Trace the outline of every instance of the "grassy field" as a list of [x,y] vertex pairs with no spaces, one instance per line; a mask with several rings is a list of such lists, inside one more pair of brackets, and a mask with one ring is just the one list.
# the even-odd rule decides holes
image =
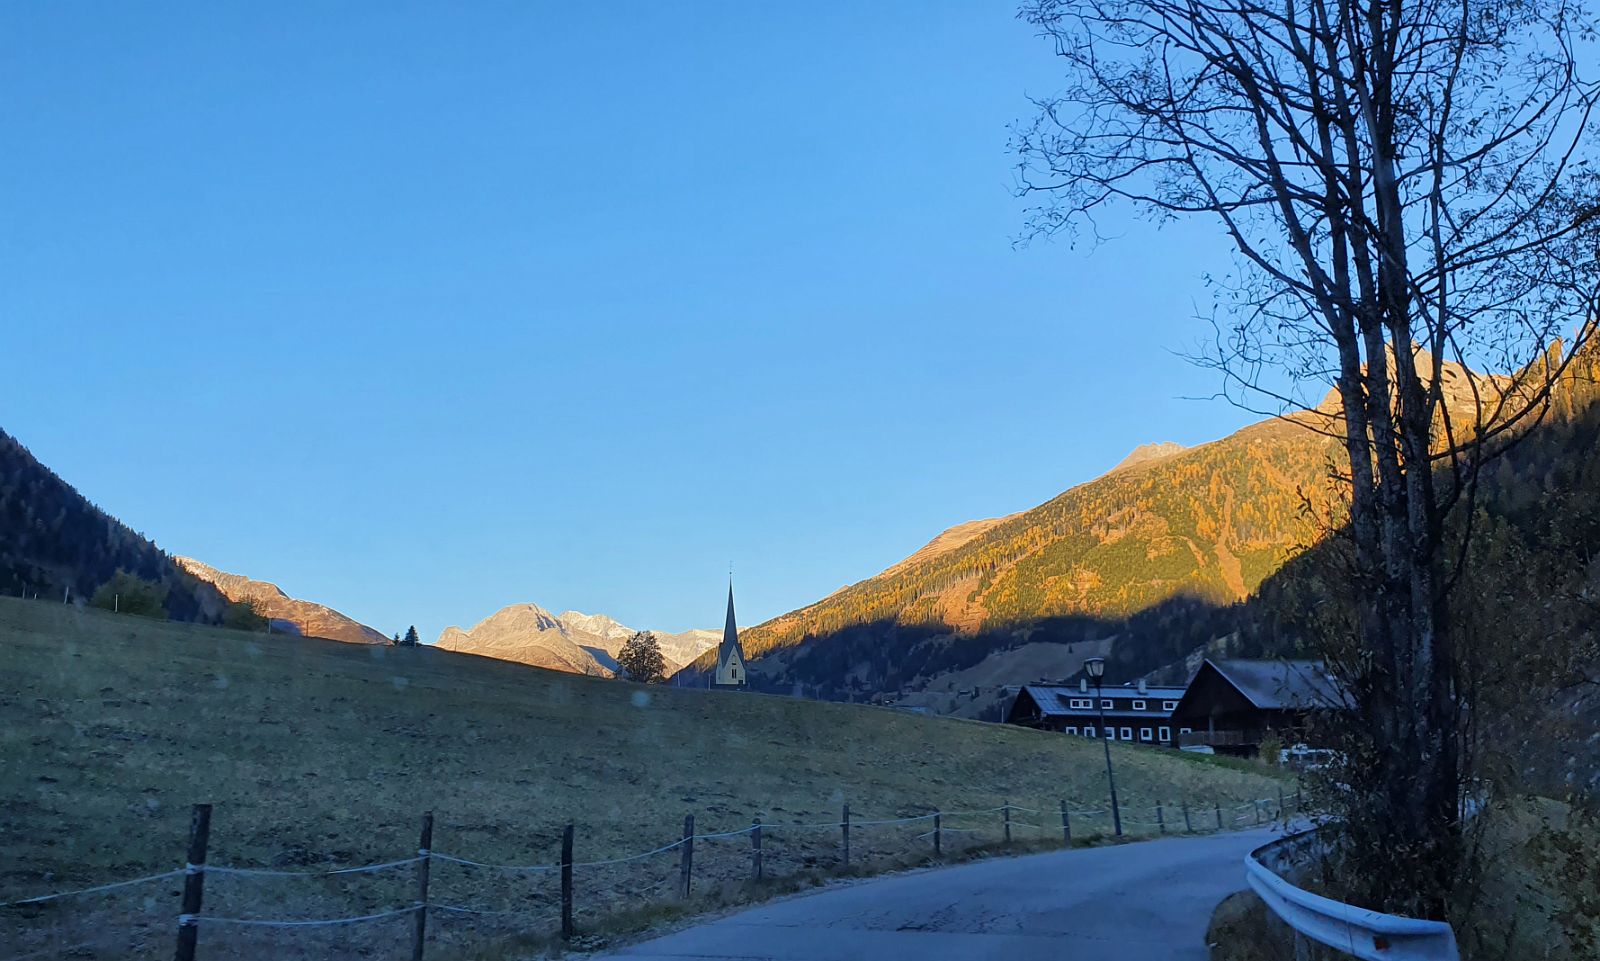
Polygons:
[[[1059,799],[1080,810],[1104,807],[1103,761],[1098,743],[1000,726],[765,696],[635,686],[439,651],[368,646],[177,625],[41,602],[0,599],[0,902],[181,868],[192,803],[214,803],[210,863],[307,871],[393,860],[415,853],[420,812],[437,812],[433,850],[496,864],[547,864],[556,860],[562,825],[575,822],[578,862],[640,853],[678,839],[686,813],[704,834],[764,823],[765,870],[777,876],[820,877],[838,867],[838,831],[798,826],[834,821],[847,801],[856,820],[987,809],[1009,801],[1044,813],[1016,813],[1018,840],[1059,837]],[[0,957],[87,941],[74,959],[170,957],[180,878],[0,912]],[[434,861],[430,900],[504,914],[432,914],[429,958],[522,957],[506,946],[516,936],[549,932],[558,890],[554,874],[493,870]],[[414,898],[412,868],[338,878],[208,875],[205,914],[233,918],[329,918],[409,905]],[[1187,799],[1198,808],[1275,795],[1281,783],[1253,766],[1117,744],[1117,781],[1130,829],[1153,832],[1153,804]],[[204,924],[200,958],[397,957],[409,941],[407,917],[338,927],[284,929]],[[671,898],[679,854],[671,852],[628,864],[578,870],[576,898],[580,927],[602,932]],[[868,870],[927,858],[926,821],[907,826],[858,827],[851,836],[854,860]],[[698,843],[695,882],[709,903],[727,896],[748,873],[748,837]],[[947,858],[998,840],[999,815],[951,816],[944,819]],[[1079,835],[1104,825],[1103,816],[1077,820]]]

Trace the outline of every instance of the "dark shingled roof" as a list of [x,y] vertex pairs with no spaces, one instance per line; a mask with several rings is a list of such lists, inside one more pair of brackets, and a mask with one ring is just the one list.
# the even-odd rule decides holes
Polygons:
[[1323,662],[1314,660],[1252,660],[1230,659],[1208,661],[1216,669],[1257,708],[1301,710],[1350,706],[1344,687],[1329,674]]
[[[1080,691],[1078,686],[1043,684],[1022,685],[1021,690],[1027,691],[1039,708],[1042,715],[1082,714],[1085,709],[1073,709],[1068,707],[1068,698],[1094,697],[1095,689],[1091,686],[1087,692]],[[1156,701],[1169,700],[1176,701],[1183,696],[1186,688],[1165,686],[1161,687],[1149,686],[1143,693],[1132,687],[1103,688],[1102,697],[1110,699],[1140,699]]]

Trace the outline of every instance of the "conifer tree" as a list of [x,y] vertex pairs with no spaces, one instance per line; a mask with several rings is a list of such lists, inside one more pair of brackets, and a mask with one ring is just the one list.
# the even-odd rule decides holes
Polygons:
[[657,683],[665,679],[665,661],[653,632],[638,631],[627,641],[617,656],[618,664],[631,680],[643,683]]

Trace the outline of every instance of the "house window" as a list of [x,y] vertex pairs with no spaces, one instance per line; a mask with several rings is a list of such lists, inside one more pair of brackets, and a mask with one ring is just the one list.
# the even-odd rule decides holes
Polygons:
[[1072,735],[1077,735],[1077,726],[1068,726],[1064,728],[1064,733]]
[[1147,710],[1147,702],[1144,700],[1134,700],[1132,703],[1133,710]]
[[1132,741],[1132,729],[1129,727],[1121,727],[1121,739],[1125,741]]
[[1096,736],[1096,729],[1093,725],[1084,727],[1084,736],[1092,738]]
[[1070,700],[1070,708],[1077,709],[1088,709],[1091,705],[1090,699],[1074,698]]
[[1192,733],[1192,728],[1188,727],[1180,727],[1180,734],[1187,734]]
[[1149,742],[1152,738],[1152,729],[1149,727],[1141,727],[1140,732],[1141,741]]
[[1106,698],[1101,700],[1101,709],[1114,709],[1114,703],[1112,699]]
[[1164,700],[1162,703],[1162,709],[1167,712],[1173,711],[1177,708],[1178,702],[1174,700]]
[[1171,738],[1171,729],[1167,726],[1161,726],[1159,729],[1159,738],[1160,742],[1165,743],[1170,742]]

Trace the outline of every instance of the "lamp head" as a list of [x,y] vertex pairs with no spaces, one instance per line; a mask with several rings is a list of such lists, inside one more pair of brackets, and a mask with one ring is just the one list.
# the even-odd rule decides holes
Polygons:
[[1089,678],[1093,679],[1098,682],[1103,676],[1105,671],[1105,659],[1102,657],[1093,657],[1085,659],[1084,667]]

